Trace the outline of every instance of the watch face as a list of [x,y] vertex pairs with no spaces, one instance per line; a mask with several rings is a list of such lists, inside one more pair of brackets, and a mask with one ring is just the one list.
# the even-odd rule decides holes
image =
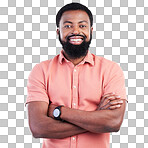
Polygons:
[[59,109],[55,109],[53,113],[54,117],[58,117],[60,114],[60,113]]

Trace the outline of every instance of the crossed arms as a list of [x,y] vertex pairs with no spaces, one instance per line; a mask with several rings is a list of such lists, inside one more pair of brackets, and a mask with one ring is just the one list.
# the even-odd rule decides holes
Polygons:
[[109,93],[111,94],[104,95],[102,98],[100,103],[98,107],[95,111],[84,111],[76,109],[74,109],[66,107],[62,107],[61,109],[62,115],[61,113],[61,118],[67,122],[58,121],[54,119],[52,113],[54,109],[57,105],[52,104],[52,102],[49,106],[46,102],[31,102],[27,104],[28,118],[30,129],[32,133],[32,135],[36,138],[48,138],[59,139],[68,137],[87,132],[97,133],[118,132],[122,123],[126,106],[126,100],[117,95],[113,93]]

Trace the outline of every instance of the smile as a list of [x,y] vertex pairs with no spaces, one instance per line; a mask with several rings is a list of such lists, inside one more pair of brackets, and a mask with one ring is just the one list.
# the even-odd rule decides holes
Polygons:
[[70,41],[78,42],[82,41],[82,39],[70,39]]
[[69,42],[74,45],[79,45],[84,41],[81,39],[70,39]]
[[79,36],[74,36],[69,38],[69,42],[72,44],[77,45],[81,44],[83,42],[83,38]]

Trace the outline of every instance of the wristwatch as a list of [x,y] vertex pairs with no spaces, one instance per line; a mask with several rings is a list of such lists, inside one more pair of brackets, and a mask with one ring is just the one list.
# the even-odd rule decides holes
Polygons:
[[54,119],[59,120],[63,120],[60,118],[61,114],[61,107],[63,107],[63,105],[59,106],[57,106],[53,111],[53,113]]

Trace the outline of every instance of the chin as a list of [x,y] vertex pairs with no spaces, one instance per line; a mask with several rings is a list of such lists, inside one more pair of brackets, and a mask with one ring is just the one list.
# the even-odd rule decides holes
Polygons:
[[74,59],[76,59],[86,56],[88,52],[90,43],[91,43],[91,38],[87,43],[85,39],[84,38],[82,43],[77,45],[75,44],[70,43],[68,39],[66,42],[62,41],[60,35],[59,36],[59,40],[63,47],[63,49],[65,52],[69,57],[69,58]]

